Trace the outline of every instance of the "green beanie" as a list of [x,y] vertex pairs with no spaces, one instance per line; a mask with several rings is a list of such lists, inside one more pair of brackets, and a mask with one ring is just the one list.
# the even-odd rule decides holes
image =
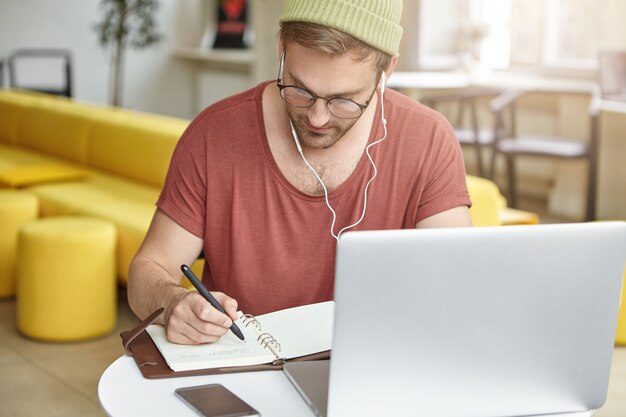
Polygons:
[[400,24],[402,9],[402,0],[286,0],[284,10],[279,22],[304,22],[313,23],[333,28],[348,34],[362,41],[371,46],[391,55],[397,55],[403,30]]

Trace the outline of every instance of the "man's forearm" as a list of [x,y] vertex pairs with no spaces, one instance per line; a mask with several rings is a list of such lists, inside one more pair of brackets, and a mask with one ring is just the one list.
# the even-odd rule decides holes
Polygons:
[[173,307],[177,304],[179,300],[190,292],[179,285],[179,281],[168,273],[168,271],[153,261],[145,258],[135,258],[132,262],[129,269],[128,292],[128,301],[131,308],[140,319],[143,319],[159,308],[163,307],[166,311],[159,319],[157,323],[165,325]]

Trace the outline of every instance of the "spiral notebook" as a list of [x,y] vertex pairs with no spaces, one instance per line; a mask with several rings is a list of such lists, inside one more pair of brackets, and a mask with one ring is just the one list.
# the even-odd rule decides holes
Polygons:
[[332,329],[334,310],[334,301],[320,303],[296,307],[265,314],[256,317],[238,312],[239,318],[236,323],[245,335],[245,341],[239,340],[231,331],[214,343],[194,346],[174,344],[167,340],[163,326],[159,325],[149,325],[146,330],[171,370],[179,372],[207,369],[246,367],[267,364],[279,365],[290,359],[305,357],[312,354],[329,351],[332,344]]

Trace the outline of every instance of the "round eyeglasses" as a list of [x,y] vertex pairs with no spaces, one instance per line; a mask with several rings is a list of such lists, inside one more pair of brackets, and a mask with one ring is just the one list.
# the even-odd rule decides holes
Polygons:
[[355,119],[359,117],[368,106],[375,91],[375,89],[366,104],[360,104],[347,98],[337,97],[326,98],[318,96],[301,87],[292,85],[282,85],[279,80],[277,83],[281,96],[286,103],[292,106],[300,108],[310,108],[318,99],[325,100],[328,111],[339,118],[350,119]]

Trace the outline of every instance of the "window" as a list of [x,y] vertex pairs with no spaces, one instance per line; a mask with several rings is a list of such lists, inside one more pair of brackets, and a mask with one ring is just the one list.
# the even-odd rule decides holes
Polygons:
[[511,0],[511,42],[513,46],[510,60],[511,64],[532,65],[549,67],[593,69],[597,67],[597,56],[600,46],[609,42],[606,30],[610,25],[608,18],[611,12],[610,1],[601,3],[596,0]]
[[615,29],[621,27],[620,18],[626,9],[621,0],[421,0],[420,6],[418,59],[416,65],[424,69],[436,69],[457,67],[469,62],[478,61],[494,68],[505,68],[511,66],[581,69],[596,69],[598,52],[604,48],[626,47],[623,31]]
[[469,13],[469,0],[423,0],[420,4],[418,65],[423,68],[434,69],[455,67],[461,64],[469,50],[468,38],[466,29]]

